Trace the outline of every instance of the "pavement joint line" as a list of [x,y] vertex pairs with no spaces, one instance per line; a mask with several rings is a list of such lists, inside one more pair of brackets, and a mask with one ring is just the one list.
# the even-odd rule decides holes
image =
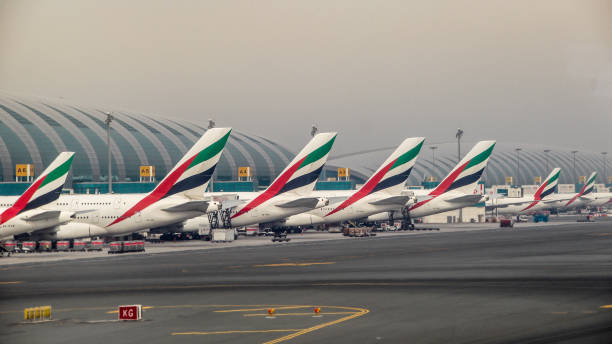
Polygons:
[[285,263],[267,264],[263,264],[253,265],[253,267],[285,267],[302,266],[323,265],[328,265],[335,264],[335,262],[308,262],[304,263]]
[[301,329],[270,329],[266,330],[238,330],[216,331],[202,331],[180,332],[172,332],[171,334],[172,336],[183,335],[208,335],[231,334],[240,334],[259,333],[263,333],[286,332],[295,332],[303,330]]

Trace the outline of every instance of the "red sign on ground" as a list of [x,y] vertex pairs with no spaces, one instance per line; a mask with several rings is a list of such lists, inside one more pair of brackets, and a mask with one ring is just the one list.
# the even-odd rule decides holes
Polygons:
[[126,305],[122,306],[119,306],[119,320],[140,320],[141,318],[141,305]]

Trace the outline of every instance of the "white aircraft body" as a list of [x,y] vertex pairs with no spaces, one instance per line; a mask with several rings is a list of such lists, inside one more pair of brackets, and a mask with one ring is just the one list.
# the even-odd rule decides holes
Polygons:
[[489,210],[495,209],[496,213],[502,215],[508,215],[531,214],[546,209],[550,208],[551,202],[555,202],[554,196],[554,192],[558,184],[561,168],[554,168],[553,170],[538,188],[533,195],[513,198],[513,197],[494,198],[486,201],[486,209]]
[[54,227],[60,224],[70,221],[75,212],[52,210],[49,206],[59,198],[74,157],[74,152],[62,152],[58,156],[26,190],[21,196],[8,196],[0,197],[0,238],[5,239],[43,229]]
[[[404,206],[413,199],[409,194],[403,191],[405,183],[409,176],[424,142],[424,138],[418,137],[405,139],[379,168],[359,189],[343,195],[343,199],[330,205],[288,217],[282,221],[281,226],[293,227],[333,223],[365,218],[370,215],[392,210],[398,207]],[[330,193],[327,198],[330,199],[338,196],[338,194]]]
[[150,228],[172,225],[220,208],[220,203],[204,199],[204,192],[219,160],[231,132],[231,128],[215,128],[207,130],[204,134],[159,184],[150,192],[146,194],[69,195],[62,195],[53,205],[54,209],[65,211],[79,212],[71,222],[46,230],[34,233],[37,238],[45,238],[57,240],[99,236],[115,236],[124,235]]
[[612,193],[608,192],[596,192],[598,193],[593,193],[592,196],[593,200],[587,205],[590,207],[596,208],[607,207],[612,207]]
[[395,218],[402,218],[404,212],[411,218],[417,218],[470,206],[481,202],[485,199],[478,184],[481,176],[485,169],[496,142],[494,141],[480,141],[472,148],[458,164],[442,181],[437,187],[431,190],[412,190],[418,201],[415,204],[404,208],[399,207],[390,212],[372,215],[367,218],[368,222],[378,221],[382,221]]
[[595,199],[593,196],[593,192],[597,175],[594,171],[589,177],[579,192],[573,195],[559,194],[553,195],[551,202],[547,202],[547,208],[554,208],[568,210],[574,209],[583,208],[587,207]]

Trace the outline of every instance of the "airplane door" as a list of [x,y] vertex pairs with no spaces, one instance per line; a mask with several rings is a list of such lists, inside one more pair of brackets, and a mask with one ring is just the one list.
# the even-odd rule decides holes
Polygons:
[[134,214],[134,218],[136,223],[140,223],[142,220],[142,216],[141,212],[137,212]]
[[71,205],[71,209],[74,210],[78,210],[78,204],[79,204],[77,199],[76,199],[72,201]]
[[114,209],[120,209],[121,205],[121,199],[115,199],[114,202]]
[[94,223],[99,223],[99,215],[100,214],[96,213],[91,216],[93,224]]

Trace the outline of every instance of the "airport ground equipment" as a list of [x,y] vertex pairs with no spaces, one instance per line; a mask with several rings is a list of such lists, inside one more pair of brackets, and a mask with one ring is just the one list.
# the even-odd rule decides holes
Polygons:
[[215,242],[230,242],[234,241],[235,237],[235,234],[233,229],[218,229],[220,228],[213,230],[212,237],[212,241]]
[[38,242],[38,250],[42,252],[48,252],[52,250],[52,241],[48,240],[43,240]]
[[56,250],[59,251],[69,251],[70,249],[70,241],[66,240],[56,241]]
[[131,241],[116,241],[109,243],[109,249],[108,253],[111,254],[125,253],[134,252],[141,252],[145,251],[145,245],[143,240],[135,240]]
[[25,241],[23,242],[22,243],[21,248],[23,252],[30,253],[35,252],[37,247],[37,243],[34,241]]
[[287,231],[281,231],[283,232],[277,231],[275,231],[272,240],[272,242],[283,242],[283,241],[287,242],[291,240],[291,239],[287,237]]
[[87,242],[82,240],[74,240],[73,244],[72,251],[86,251],[87,247]]
[[544,222],[548,222],[549,218],[549,215],[545,214],[541,214],[539,213],[533,215],[533,220],[535,223]]
[[503,227],[512,228],[514,223],[513,223],[512,219],[501,219],[500,222],[500,227]]

